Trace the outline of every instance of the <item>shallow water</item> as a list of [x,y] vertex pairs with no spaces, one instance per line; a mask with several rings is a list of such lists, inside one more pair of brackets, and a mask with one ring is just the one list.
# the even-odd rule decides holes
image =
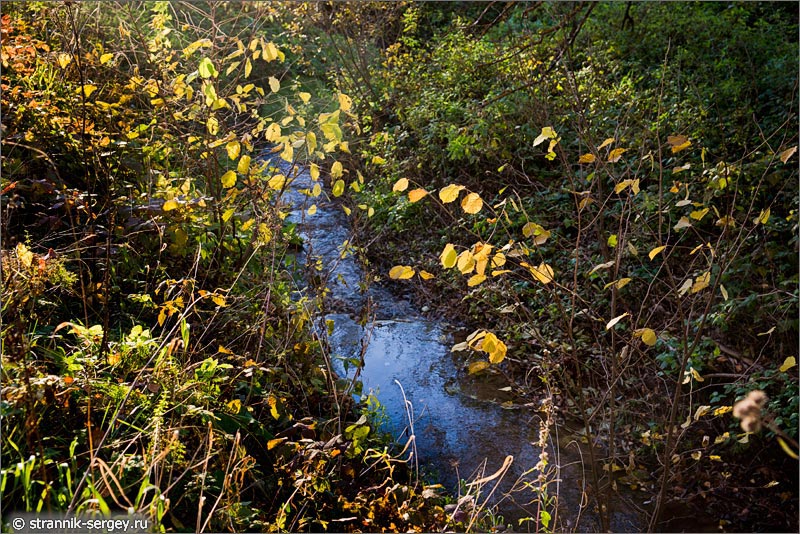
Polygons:
[[[385,413],[383,428],[404,445],[414,436],[408,452],[413,466],[418,463],[451,491],[475,492],[475,487],[459,486],[459,481],[489,476],[501,469],[509,456],[513,459],[505,475],[483,485],[477,502],[489,502],[513,529],[528,530],[518,519],[538,516],[534,493],[521,485],[539,474],[531,471],[540,459],[541,450],[536,445],[541,416],[533,406],[503,407],[510,397],[485,377],[468,377],[458,353],[451,353],[453,327],[445,323],[423,319],[408,302],[375,285],[363,290],[364,273],[354,255],[342,254],[342,244],[352,239],[349,223],[340,206],[322,197],[310,199],[300,191],[314,186],[307,172],[301,172],[284,197],[293,210],[287,220],[297,224],[304,241],[302,260],[321,259],[330,292],[327,297],[328,309],[335,310],[324,318],[333,322],[333,330],[328,339],[337,373],[351,378],[357,373],[352,361],[358,361],[363,349],[364,366],[358,373],[363,395],[374,393]],[[557,455],[549,447],[550,463],[561,467],[547,491],[559,496],[560,524],[561,530],[597,531],[600,527],[596,516],[587,509],[581,513],[583,471],[579,450],[565,447]],[[637,514],[621,512],[613,515],[612,529],[616,531],[639,531],[643,526]],[[358,323],[368,301],[375,319],[364,327]],[[560,428],[554,428],[551,443],[566,443],[570,438]],[[314,203],[318,207],[315,215],[307,215],[307,208]],[[502,497],[516,484],[512,497]]]

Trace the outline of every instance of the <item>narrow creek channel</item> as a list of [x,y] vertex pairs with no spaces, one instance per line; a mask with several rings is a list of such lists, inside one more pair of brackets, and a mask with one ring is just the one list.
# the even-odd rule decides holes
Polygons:
[[[358,372],[363,395],[374,394],[385,412],[384,430],[404,444],[412,434],[416,461],[450,492],[458,493],[460,481],[492,476],[512,459],[505,474],[483,485],[478,503],[488,502],[513,530],[527,531],[529,527],[518,522],[521,518],[538,516],[535,493],[524,487],[524,481],[532,481],[539,475],[531,469],[539,462],[541,450],[536,446],[541,418],[539,411],[531,406],[507,406],[510,394],[482,378],[470,377],[464,372],[457,353],[451,354],[454,327],[443,322],[424,319],[410,303],[397,297],[385,288],[372,284],[363,292],[365,273],[354,255],[342,255],[343,245],[353,238],[349,223],[340,205],[322,196],[312,199],[302,191],[312,189],[314,183],[306,170],[300,170],[284,197],[292,211],[286,221],[296,224],[304,243],[298,265],[319,259],[324,267],[322,277],[327,276],[327,309],[335,310],[323,318],[334,326],[328,338],[336,373],[352,379],[358,366],[345,366],[345,359],[358,361],[363,354],[364,365]],[[558,495],[560,530],[597,531],[601,528],[597,515],[590,510],[592,505],[581,507],[584,497],[582,458],[578,448],[566,444],[578,439],[557,426],[552,430],[549,462],[560,469],[551,471],[549,493]],[[621,510],[612,515],[611,529],[615,531],[640,531],[645,527],[639,514]],[[368,301],[372,303],[373,322],[360,326],[358,319]],[[286,176],[291,176],[291,169],[283,162],[272,160]],[[553,451],[552,443],[562,443],[557,454]],[[314,204],[317,212],[310,216],[307,209]],[[461,485],[461,496],[470,490]]]

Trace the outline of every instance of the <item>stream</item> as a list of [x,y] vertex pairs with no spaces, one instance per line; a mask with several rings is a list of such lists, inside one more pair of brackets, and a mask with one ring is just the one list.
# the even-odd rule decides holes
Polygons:
[[[311,198],[302,192],[315,184],[305,169],[294,180],[283,199],[293,208],[286,221],[296,224],[303,241],[303,250],[297,259],[298,269],[318,259],[324,267],[320,275],[327,278],[326,309],[335,310],[323,318],[334,326],[328,338],[335,370],[341,377],[356,377],[362,382],[362,395],[374,394],[385,413],[383,430],[392,434],[402,446],[415,436],[409,449],[412,466],[417,465],[448,490],[459,495],[475,494],[476,487],[459,483],[491,476],[508,463],[505,474],[483,484],[476,502],[496,507],[495,511],[512,530],[525,531],[536,528],[534,523],[518,523],[522,518],[539,516],[535,493],[523,485],[539,476],[531,469],[539,462],[541,449],[536,446],[541,418],[536,406],[510,405],[511,394],[486,376],[470,377],[463,368],[464,353],[450,353],[456,328],[444,322],[426,319],[409,303],[374,283],[364,292],[364,271],[353,254],[342,255],[342,244],[353,238],[349,223],[340,205],[324,196]],[[578,437],[557,426],[552,429],[548,449],[550,468],[548,493],[559,497],[559,530],[599,531],[599,520],[591,505],[582,507],[584,471]],[[640,531],[645,527],[641,515],[617,505],[610,524],[613,531]],[[358,320],[369,301],[374,320],[363,327]],[[272,162],[290,177],[288,165],[276,159]],[[308,215],[308,208],[316,203],[316,213]],[[364,366],[352,365],[363,355]]]

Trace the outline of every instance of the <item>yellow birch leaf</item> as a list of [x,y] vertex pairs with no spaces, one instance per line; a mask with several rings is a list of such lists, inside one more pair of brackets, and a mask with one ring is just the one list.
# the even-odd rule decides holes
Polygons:
[[282,174],[277,174],[272,176],[268,182],[268,186],[275,191],[279,191],[283,189],[286,181],[286,177]]
[[313,189],[312,187],[311,196],[315,198],[320,196],[322,192],[322,188],[320,184],[319,183],[315,183]]
[[317,208],[316,203],[308,208],[307,213],[310,216],[316,214],[317,210]]
[[235,212],[234,208],[230,208],[224,211],[222,215],[222,222],[226,222],[231,219]]
[[709,208],[705,208],[701,210],[696,210],[691,212],[690,215],[691,218],[699,221],[709,212]]
[[552,127],[547,126],[542,128],[540,135],[534,140],[533,145],[534,147],[549,139],[553,139],[557,137],[556,133]]
[[298,95],[301,100],[303,103],[307,103],[310,101],[311,95],[310,93],[306,92],[300,92]]
[[217,306],[222,307],[227,307],[226,301],[224,297],[220,295],[214,294],[212,294],[211,297],[212,300]]
[[484,281],[485,281],[487,277],[483,274],[474,274],[468,281],[468,287],[473,287],[478,285]]
[[440,260],[444,268],[448,269],[454,267],[456,263],[458,256],[457,252],[452,244],[448,243],[445,247],[443,251],[440,256]]
[[628,150],[624,148],[617,148],[610,151],[608,159],[608,163],[615,163],[619,161],[624,153]]
[[250,59],[248,58],[245,63],[244,74],[245,79],[249,78],[250,75],[252,71],[252,63]]
[[650,260],[652,261],[655,257],[657,255],[667,248],[665,247],[667,246],[660,246],[651,250],[648,254]]
[[332,164],[330,171],[331,177],[334,179],[340,178],[343,174],[343,166],[341,162],[337,161]]
[[237,165],[237,171],[243,175],[247,175],[249,172],[251,160],[250,156],[245,155],[241,157]]
[[475,260],[473,254],[469,250],[465,250],[460,254],[458,256],[457,263],[457,267],[462,274],[468,274],[474,270],[475,266]]
[[236,183],[237,175],[233,170],[229,170],[222,175],[220,179],[222,184],[224,188],[228,188],[233,187]]
[[699,373],[696,369],[692,368],[690,369],[692,377],[698,382],[704,382],[704,379]]
[[268,80],[269,85],[272,92],[275,93],[279,91],[280,89],[280,82],[278,79],[273,76],[271,76]]
[[339,107],[341,111],[346,112],[350,110],[352,106],[352,99],[348,96],[344,94],[339,93],[338,97]]
[[[273,449],[288,439],[289,438],[283,437],[279,438],[275,438],[267,441],[267,449],[268,451]],[[335,449],[333,450],[337,450],[339,449]]]
[[434,275],[422,269],[419,273],[420,278],[424,280],[428,280],[434,278]]
[[219,124],[218,120],[214,117],[209,117],[206,122],[207,132],[212,135],[216,135],[219,130]]
[[408,197],[409,201],[413,203],[418,201],[425,197],[428,193],[427,191],[421,188],[418,188],[408,192]]
[[170,211],[178,208],[180,206],[179,205],[178,201],[174,199],[170,199],[165,202],[162,207],[162,210],[166,212],[166,211]]
[[498,268],[503,266],[506,262],[506,256],[501,252],[497,252],[493,257],[491,263],[491,268]]
[[725,285],[720,284],[719,289],[720,287],[720,292],[722,295],[724,300],[727,301],[729,297],[726,288],[723,286]]
[[234,140],[227,143],[226,148],[227,154],[230,160],[235,160],[239,157],[241,149],[241,145],[238,141]]
[[409,186],[409,182],[407,178],[399,178],[395,183],[392,190],[395,192],[401,192],[405,191],[408,187]]
[[334,184],[332,190],[334,197],[338,197],[342,195],[344,192],[345,187],[345,183],[344,180],[338,179]]
[[107,54],[102,54],[100,57],[100,64],[103,65],[107,63],[112,59],[113,59],[114,55],[113,53],[105,53]]
[[694,283],[691,288],[690,293],[694,294],[708,287],[710,282],[710,278],[711,274],[707,271],[701,275],[696,278]]
[[310,165],[309,172],[311,177],[313,181],[317,181],[319,178],[320,172],[319,167],[317,164],[313,163]]
[[460,191],[464,189],[464,186],[454,184],[450,184],[442,188],[439,192],[439,196],[440,200],[444,203],[450,203],[454,201],[458,198]]
[[284,146],[280,156],[284,161],[289,162],[293,162],[293,147],[291,143],[287,142],[284,145]]
[[766,224],[768,221],[770,217],[771,212],[770,208],[765,209],[767,210],[762,210],[759,216],[754,220],[754,224],[758,225],[759,224]]
[[272,142],[276,142],[280,139],[281,135],[281,126],[277,123],[273,123],[266,129],[265,136],[266,140]]
[[613,138],[608,138],[603,141],[597,148],[597,150],[599,150],[609,145],[614,142],[615,142],[615,138],[611,137]]
[[628,180],[624,180],[616,185],[614,189],[614,191],[617,195],[623,191],[633,183],[633,180],[627,179]]
[[58,56],[57,60],[59,65],[62,69],[66,68],[72,60],[72,56],[70,54],[64,53],[60,53]]
[[483,202],[480,196],[476,193],[469,193],[462,201],[461,206],[463,210],[467,213],[471,214],[475,214],[479,212],[482,208]]
[[89,98],[93,92],[97,91],[97,86],[88,84],[82,86],[82,91],[85,98]]
[[541,283],[546,284],[552,281],[554,277],[554,273],[553,269],[548,264],[542,263],[537,267],[527,265],[523,261],[522,265],[527,266],[532,275]]
[[314,132],[308,132],[306,136],[306,142],[307,150],[310,157],[316,150],[317,148],[317,140],[316,136]]
[[785,359],[783,363],[780,367],[779,369],[781,372],[785,372],[790,369],[796,366],[797,364],[796,359],[794,356],[790,356]]
[[641,332],[640,336],[642,340],[646,345],[650,346],[654,346],[657,341],[657,335],[651,328],[645,328],[640,330]]
[[347,216],[350,216],[352,212],[350,208],[346,206],[342,206],[342,208],[344,212]]
[[389,277],[394,280],[401,279],[399,280],[409,279],[413,277],[415,273],[414,269],[410,266],[398,265],[392,268],[389,272]]
[[579,157],[579,163],[582,164],[589,164],[593,163],[596,159],[594,155],[590,153],[586,153],[588,154],[584,154]]

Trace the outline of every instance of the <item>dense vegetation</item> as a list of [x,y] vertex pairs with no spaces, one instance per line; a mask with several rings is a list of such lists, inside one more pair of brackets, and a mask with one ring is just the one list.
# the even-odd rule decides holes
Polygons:
[[[308,292],[293,252],[299,239],[283,197],[296,171],[306,166],[320,186],[307,194],[338,198],[358,230],[364,264],[421,307],[470,326],[477,334],[456,348],[468,375],[503,379],[522,403],[553,393],[558,417],[586,443],[590,505],[608,522],[618,488],[650,495],[650,529],[686,529],[675,516],[700,514],[710,529],[792,531],[797,527],[798,345],[798,33],[796,5],[763,3],[332,3],[4,2],[2,17],[2,475],[3,519],[12,511],[137,510],[164,530],[417,530],[485,528],[490,524],[445,513],[448,498],[415,477],[376,427],[374,405],[355,406],[336,378],[318,318],[325,305],[320,293]],[[546,488],[558,472],[544,462],[537,491],[549,510],[516,528],[559,531],[567,527]],[[280,168],[263,161],[267,151],[289,164]]]

